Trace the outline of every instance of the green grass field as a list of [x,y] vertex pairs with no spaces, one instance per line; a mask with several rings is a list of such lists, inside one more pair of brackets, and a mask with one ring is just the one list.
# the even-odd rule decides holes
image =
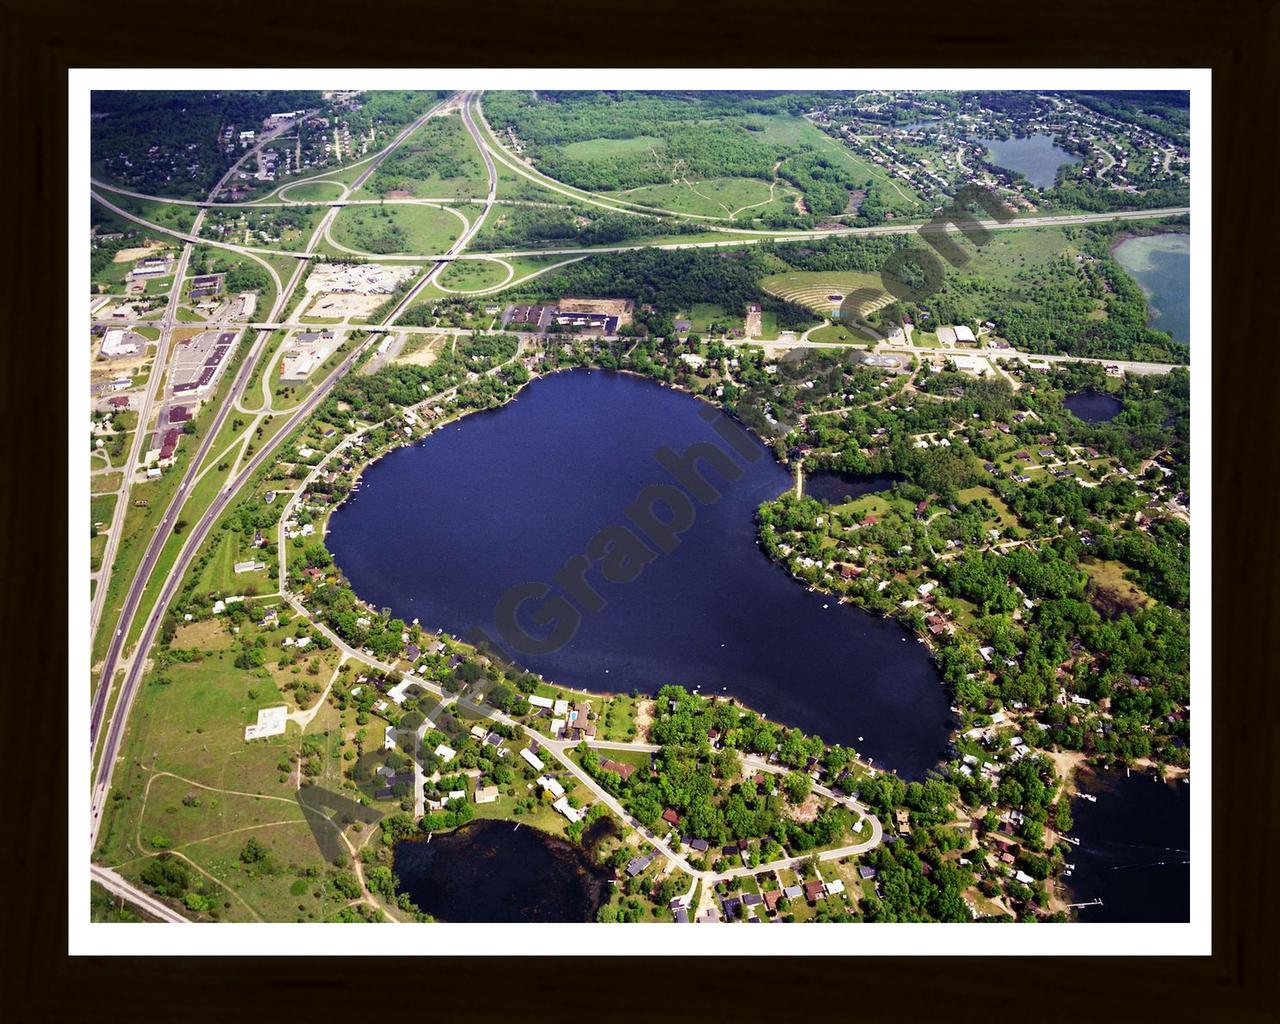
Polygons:
[[431,117],[394,150],[390,153],[362,188],[353,193],[352,198],[377,198],[393,191],[402,191],[419,198],[482,198],[487,194],[488,178],[483,159],[458,113]]
[[508,270],[503,264],[491,261],[469,260],[460,260],[452,263],[443,271],[437,281],[444,288],[462,291],[472,291],[497,286],[509,278]]
[[730,329],[743,327],[743,318],[731,315],[721,305],[708,303],[695,303],[691,309],[683,312],[677,319],[688,319],[691,324],[691,333],[705,335],[709,333],[712,322],[718,322],[729,325]]
[[1147,607],[1155,604],[1154,600],[1140,587],[1128,578],[1129,569],[1124,563],[1114,560],[1090,559],[1082,562],[1082,566],[1097,590],[1111,593],[1119,603],[1135,607]]
[[388,206],[348,207],[341,211],[334,222],[331,233],[336,243],[366,254],[417,254],[430,255],[445,252],[460,235],[465,225],[459,217],[443,208],[423,205],[393,205]]
[[659,137],[640,135],[628,138],[597,138],[571,143],[562,147],[563,154],[571,159],[589,161],[646,152],[651,148],[663,144]]
[[791,205],[797,193],[793,187],[782,185],[772,188],[769,182],[754,178],[723,177],[703,180],[641,187],[629,190],[600,193],[601,197],[629,202],[679,213],[735,220],[740,219],[749,220],[771,210]]
[[103,197],[117,206],[163,228],[185,233],[189,231],[198,213],[198,207],[141,199],[102,188],[101,193]]
[[1075,253],[1076,249],[1068,242],[1065,229],[1057,227],[1036,227],[993,232],[990,240],[980,248],[965,247],[971,258],[962,269],[948,268],[947,283],[960,287],[975,283],[1003,289],[1017,289],[1022,282],[1020,277],[1027,271],[1042,267],[1061,253]]
[[840,323],[832,323],[814,330],[808,335],[810,341],[822,343],[834,343],[856,345],[865,344],[873,339],[854,328]]
[[267,568],[251,572],[236,574],[233,567],[236,562],[252,560],[269,563],[273,560],[259,549],[254,549],[247,544],[243,533],[229,531],[222,531],[208,563],[198,577],[196,591],[200,594],[232,594],[243,593],[252,586],[260,593],[269,590],[274,587]]
[[300,181],[281,189],[277,196],[279,199],[292,202],[326,202],[341,198],[343,191],[342,185],[332,180]]
[[957,497],[961,500],[967,502],[985,500],[997,511],[993,521],[999,529],[1003,530],[1010,527],[1019,528],[1018,519],[1008,507],[1004,500],[990,488],[982,485],[978,485],[957,492]]

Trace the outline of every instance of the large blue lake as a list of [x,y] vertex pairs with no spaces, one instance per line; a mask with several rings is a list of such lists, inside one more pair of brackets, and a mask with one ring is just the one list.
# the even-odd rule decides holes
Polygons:
[[1070,803],[1074,824],[1072,832],[1081,844],[1068,852],[1066,860],[1075,865],[1072,876],[1066,879],[1073,902],[1088,903],[1101,899],[1103,904],[1081,908],[1078,913],[1081,922],[1182,922],[1190,919],[1190,783],[1165,782],[1146,772],[1103,771],[1083,770],[1077,781],[1080,792],[1096,797],[1095,803],[1078,797]]
[[1114,257],[1138,283],[1148,300],[1149,324],[1156,329],[1168,332],[1176,342],[1190,342],[1190,235],[1186,233],[1168,233],[1134,237],[1125,240],[1114,248]]
[[1052,135],[1039,133],[1024,137],[996,138],[984,138],[979,140],[988,147],[990,161],[1000,167],[1018,172],[1037,188],[1047,189],[1054,185],[1058,169],[1065,164],[1078,164],[1082,162],[1081,158],[1061,148],[1055,143]]
[[[654,456],[663,445],[680,452],[701,441],[719,445],[744,472],[732,483],[705,471],[722,496],[716,503],[697,505],[695,519],[672,552],[656,558],[631,582],[606,583],[597,564],[586,577],[607,604],[583,617],[570,642],[545,654],[510,653],[518,663],[562,685],[596,691],[652,693],[667,683],[699,688],[703,695],[729,694],[773,719],[848,745],[911,778],[935,765],[948,746],[949,699],[926,649],[896,623],[852,608],[808,589],[768,561],[755,543],[754,510],[791,486],[791,474],[750,438],[756,462],[736,454],[701,415],[705,402],[632,376],[578,369],[536,381],[503,409],[472,415],[411,447],[395,450],[365,471],[360,490],[332,516],[327,543],[358,595],[405,618],[463,637],[478,626],[499,640],[494,608],[508,588],[534,580],[554,584],[556,572],[605,526],[629,523],[624,510],[648,487],[675,482]],[[537,636],[531,619],[547,602],[535,599],[522,607],[521,623]],[[547,601],[564,592],[555,584]]]

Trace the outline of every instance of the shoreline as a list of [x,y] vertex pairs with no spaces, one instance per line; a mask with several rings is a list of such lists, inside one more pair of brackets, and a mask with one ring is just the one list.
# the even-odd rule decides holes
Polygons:
[[[772,446],[731,412],[715,402],[678,384],[663,382],[631,369],[615,369],[586,365],[557,367],[549,371],[530,373],[530,378],[518,387],[507,400],[494,407],[469,410],[434,425],[420,437],[400,439],[383,452],[354,467],[352,490],[329,510],[319,531],[322,544],[327,540],[330,519],[356,492],[356,485],[370,467],[393,452],[426,442],[435,433],[472,415],[499,412],[515,400],[523,390],[536,381],[563,373],[577,371],[612,373],[627,376],[676,391],[703,402],[727,415],[756,441],[767,455],[784,467],[789,464],[775,456]],[[885,615],[863,607],[846,595],[839,595],[807,581],[791,572],[785,563],[770,558],[757,543],[755,547],[768,564],[785,575],[790,581],[812,592],[830,596],[838,605],[847,605],[875,618],[896,624],[905,635],[915,639],[925,647],[931,667],[937,672],[937,652],[930,638],[911,627],[901,616],[894,614]],[[570,687],[533,672],[546,685],[603,699],[631,695],[627,692]],[[732,694],[696,694],[704,699],[725,699],[770,721],[766,715]],[[953,711],[946,718],[947,746],[952,748],[961,729]],[[445,628],[430,629],[417,622],[423,632],[448,637],[455,642],[475,646]],[[859,754],[855,762],[872,773],[886,771],[896,775],[896,771],[877,764]],[[533,671],[500,653],[501,659],[520,671]],[[939,674],[938,682],[952,704],[955,696]],[[379,609],[351,589],[364,608],[374,611]],[[941,756],[925,773],[936,772],[946,764]],[[654,693],[640,693],[640,699],[654,700]],[[798,726],[789,726],[779,720],[778,724],[805,732]],[[300,595],[292,594],[305,605],[305,601]],[[790,487],[779,496],[789,493]],[[323,459],[317,466],[325,465]]]

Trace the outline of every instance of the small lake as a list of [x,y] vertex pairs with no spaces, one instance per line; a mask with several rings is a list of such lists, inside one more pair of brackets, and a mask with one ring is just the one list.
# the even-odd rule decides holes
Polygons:
[[[531,600],[519,610],[519,621],[530,635],[546,634],[554,622],[535,630],[531,618],[565,593],[555,574],[606,526],[629,524],[625,510],[648,488],[675,482],[654,456],[661,446],[683,453],[693,443],[714,443],[733,453],[700,412],[710,407],[688,395],[627,374],[574,370],[536,380],[505,408],[468,416],[415,445],[393,451],[365,471],[359,491],[332,515],[326,543],[359,596],[423,627],[465,636],[479,626],[498,642],[495,607],[505,591],[526,581],[553,585],[547,599]],[[713,470],[705,470],[721,500],[697,505],[694,520],[671,553],[655,557],[632,582],[607,582],[597,561],[585,576],[606,605],[583,615],[570,640],[549,653],[511,654],[515,661],[561,685],[598,692],[655,692],[665,683],[733,697],[774,720],[849,746],[910,778],[920,778],[947,750],[951,721],[948,695],[926,648],[900,625],[810,590],[769,561],[757,545],[753,515],[761,502],[775,498],[793,485],[791,476],[758,441],[742,436],[756,460],[733,454],[742,475],[727,483]]]
[[1109,421],[1119,414],[1123,406],[1120,400],[1108,394],[1091,389],[1087,389],[1076,393],[1065,396],[1063,404],[1067,410],[1083,421],[1090,423],[1097,423]]
[[1148,299],[1149,326],[1169,333],[1175,342],[1190,342],[1190,235],[1186,233],[1167,233],[1128,238],[1113,249],[1114,257],[1137,282]]
[[1080,791],[1096,796],[1096,804],[1077,796],[1071,804],[1074,837],[1080,839],[1080,846],[1069,850],[1066,859],[1076,867],[1066,881],[1073,902],[1088,902],[1100,897],[1104,905],[1078,908],[1078,920],[1090,922],[1159,923],[1188,921],[1190,912],[1190,784],[1180,781],[1163,782],[1151,774],[1135,771],[1126,777],[1124,769],[1100,771],[1081,769],[1077,781]]
[[399,880],[399,891],[408,893],[418,907],[438,920],[455,923],[556,922],[591,922],[608,898],[612,870],[593,865],[579,846],[531,827],[495,820],[474,820],[454,831],[423,839],[403,840],[395,845],[393,870]]
[[830,470],[816,470],[811,473],[805,472],[804,495],[834,505],[842,504],[868,493],[873,493],[887,490],[907,478],[895,473],[862,475]]
[[1055,143],[1052,134],[1037,133],[1029,136],[1004,139],[994,138],[983,138],[978,140],[988,147],[988,159],[997,166],[1020,173],[1035,187],[1043,189],[1051,188],[1055,182],[1058,169],[1065,164],[1079,164],[1083,162],[1080,157],[1063,149]]

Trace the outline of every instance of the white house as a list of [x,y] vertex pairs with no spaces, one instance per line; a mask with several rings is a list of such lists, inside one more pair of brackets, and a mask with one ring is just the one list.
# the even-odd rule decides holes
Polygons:
[[540,759],[527,748],[523,748],[520,752],[521,757],[536,770],[543,771],[545,766],[542,760]]
[[579,809],[572,808],[569,804],[566,797],[562,796],[553,802],[552,807],[568,819],[571,823],[575,823],[581,819],[585,812]]

